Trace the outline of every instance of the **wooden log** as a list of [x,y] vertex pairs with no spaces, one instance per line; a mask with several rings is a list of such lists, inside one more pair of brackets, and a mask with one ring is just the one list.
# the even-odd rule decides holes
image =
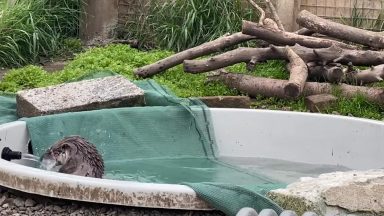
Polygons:
[[277,25],[280,30],[285,31],[284,27],[281,21],[275,8],[273,4],[270,0],[265,0],[273,16],[273,18],[275,21]]
[[315,33],[315,32],[306,28],[302,28],[294,32],[295,33],[301,35],[311,36],[311,35]]
[[[296,98],[300,96],[303,90],[303,89],[308,77],[308,69],[305,62],[290,48],[288,47],[287,46],[281,54],[281,56],[285,56],[285,57],[289,62],[288,66],[287,67],[290,72],[290,75],[289,80],[284,88],[285,94],[289,96],[289,97]],[[277,47],[272,46],[271,48],[277,52],[281,52],[281,50],[277,49]]]
[[381,49],[384,48],[384,37],[382,34],[349,26],[338,23],[328,20],[319,17],[309,12],[309,11],[304,10],[299,13],[297,19],[297,23],[302,26],[310,30],[329,36],[339,39],[348,41],[353,42],[359,44],[367,45],[367,46]]
[[184,60],[184,71],[188,73],[199,73],[211,71],[233,65],[241,62],[245,62],[247,63],[252,60],[255,64],[261,62],[271,59],[282,59],[281,54],[276,52],[269,47],[265,48],[247,48],[241,47],[207,59],[199,60]]
[[193,48],[182,51],[171,56],[161,60],[149,65],[139,68],[134,71],[135,75],[142,77],[149,77],[164,71],[170,68],[182,63],[185,59],[193,59],[201,56],[220,51],[225,48],[231,46],[256,38],[253,36],[246,35],[239,32],[228,36],[224,36],[212,41],[203,44]]
[[[238,48],[206,59],[198,60],[184,60],[184,71],[190,73],[198,73],[216,70],[217,69],[222,68],[243,62],[247,63],[252,60],[254,64],[268,60],[277,59],[283,59],[285,58],[268,47],[266,48]],[[384,52],[365,50],[352,50],[344,49],[334,46],[328,48],[312,49],[297,45],[291,47],[295,53],[296,53],[306,62],[323,62],[324,64],[331,63],[336,63],[347,64],[350,62],[357,66],[367,66],[384,64]]]
[[[285,99],[293,99],[285,94],[284,88],[288,81],[286,80],[282,80],[256,77],[244,74],[229,73],[224,70],[219,71],[216,71],[209,75],[208,80],[211,81],[220,81],[230,88],[234,88],[253,97],[259,96],[260,95],[268,97],[275,97]],[[369,101],[380,105],[384,105],[384,89],[372,87],[354,86],[345,84],[335,85],[329,83],[307,82],[303,90],[303,96],[306,96],[320,94],[332,94],[335,88],[339,89],[341,95],[345,97],[350,98],[360,95],[364,96]]]
[[317,38],[308,36],[300,35],[294,33],[282,31],[278,29],[264,27],[252,22],[247,21],[243,19],[242,32],[245,34],[255,36],[260,39],[267,41],[273,44],[282,45],[288,45],[292,46],[296,44],[299,44],[306,47],[311,48],[325,48],[330,46],[335,45],[341,48],[350,49],[358,49],[358,47],[351,45],[346,44],[342,42],[326,39]]
[[361,85],[382,81],[384,78],[384,65],[377,65],[379,66],[372,67],[368,69],[360,71],[360,70],[349,71],[345,72],[345,81],[348,83],[356,85]]

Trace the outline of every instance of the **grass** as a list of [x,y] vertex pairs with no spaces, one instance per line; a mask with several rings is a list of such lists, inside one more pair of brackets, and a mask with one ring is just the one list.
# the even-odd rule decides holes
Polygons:
[[[36,66],[29,66],[18,69],[14,69],[9,72],[0,83],[0,91],[15,92],[19,90],[24,89],[46,86],[75,80],[83,76],[91,74],[101,70],[110,70],[119,73],[132,80],[140,79],[134,76],[133,71],[136,68],[156,61],[172,54],[172,52],[166,51],[156,50],[148,52],[142,52],[125,45],[110,45],[103,48],[94,48],[80,54],[61,71],[57,73],[48,73]],[[181,97],[209,96],[220,95],[239,95],[241,93],[233,89],[232,90],[220,83],[205,84],[206,74],[191,75],[183,72],[182,66],[177,66],[164,73],[156,75],[153,79],[172,90],[177,95]],[[339,97],[336,105],[323,113],[335,113],[373,119],[384,119],[384,108],[366,101],[363,97],[359,96],[349,99]],[[303,97],[296,101],[291,101],[257,96],[253,103],[253,108],[258,108],[280,110],[306,111]],[[269,61],[265,63],[257,65],[254,71],[250,75],[280,79],[287,79],[289,75],[285,68],[285,63],[281,61]],[[245,64],[238,64],[230,67],[228,70],[240,73],[246,73]]]
[[48,57],[56,54],[60,48],[64,38],[78,36],[79,16],[79,9],[81,0],[64,0],[60,1],[54,0],[19,0],[13,5],[3,5],[2,15],[0,17],[0,66],[4,67],[13,66],[20,66],[25,64],[38,62],[40,56]]
[[126,29],[128,30],[126,37],[137,39],[143,44],[153,44],[157,44],[161,48],[170,50],[179,51],[202,44],[203,43],[217,38],[227,33],[241,31],[241,20],[246,19],[250,20],[254,19],[255,15],[252,11],[251,7],[244,7],[241,0],[176,0],[170,1],[154,0],[149,3],[147,15],[138,17],[137,19],[127,23]]

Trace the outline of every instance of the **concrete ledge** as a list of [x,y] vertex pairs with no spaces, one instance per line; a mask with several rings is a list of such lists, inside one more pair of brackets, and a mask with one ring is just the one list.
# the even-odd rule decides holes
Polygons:
[[18,92],[16,99],[17,103],[17,113],[19,117],[29,117],[52,114],[66,112],[70,112],[92,110],[105,108],[109,108],[133,106],[139,106],[144,104],[144,91],[122,76],[111,76],[108,77],[63,84],[53,86],[22,91]]

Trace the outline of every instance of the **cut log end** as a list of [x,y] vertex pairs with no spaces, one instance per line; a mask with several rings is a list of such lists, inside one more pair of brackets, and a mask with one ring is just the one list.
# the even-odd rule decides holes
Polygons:
[[302,90],[302,87],[296,83],[292,83],[289,82],[285,85],[284,89],[284,93],[285,93],[287,97],[294,99],[298,98],[301,94]]

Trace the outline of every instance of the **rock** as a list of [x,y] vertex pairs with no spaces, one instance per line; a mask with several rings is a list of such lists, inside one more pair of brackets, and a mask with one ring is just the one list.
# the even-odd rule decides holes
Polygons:
[[33,207],[37,204],[36,203],[35,201],[31,199],[27,199],[25,202],[25,206],[28,207]]
[[95,79],[62,84],[53,86],[22,91],[18,92],[16,99],[17,101],[17,114],[21,117],[28,117],[52,114],[56,113],[80,111],[119,107],[134,106],[139,106],[144,104],[144,91],[122,76],[118,75]]
[[221,108],[250,108],[251,104],[251,99],[247,96],[210,96],[206,97],[201,97],[197,98],[207,105],[208,107]]
[[66,211],[61,207],[56,205],[53,207],[53,211],[60,213],[64,211]]
[[68,63],[69,62],[62,61],[58,61],[56,62],[50,62],[46,63],[43,65],[43,69],[48,72],[54,72],[59,71],[64,69],[64,68]]
[[262,209],[264,210],[260,211],[259,216],[278,216],[278,214],[272,209]]
[[39,204],[31,208],[32,210],[37,211],[43,208],[43,205],[41,204]]
[[287,186],[288,188],[271,191],[268,196],[285,209],[292,209],[301,214],[307,211],[313,210],[320,215],[346,215],[351,212],[355,212],[354,215],[359,216],[375,214],[380,215],[384,215],[384,170],[371,170],[367,171],[359,171],[339,172],[323,174],[316,178],[306,177],[297,182]]
[[283,211],[280,215],[281,216],[298,216],[294,211],[288,210]]
[[24,207],[25,205],[25,201],[21,198],[19,197],[13,200],[13,204],[17,207]]
[[337,206],[348,210],[351,212],[363,211],[368,212],[384,213],[384,179],[379,178],[363,182],[353,182],[346,185],[337,186],[329,188],[323,193],[323,197],[327,205],[333,206]]
[[0,206],[4,204],[7,198],[4,194],[0,199]]
[[308,109],[312,112],[319,112],[323,111],[328,108],[329,108],[335,104],[337,100],[337,97],[334,96],[329,94],[321,94],[317,95],[312,95],[305,98],[305,104],[307,108]]
[[6,203],[2,205],[2,208],[8,208],[10,206],[8,205],[10,204]]
[[258,216],[258,214],[255,209],[247,207],[245,207],[241,209],[237,212],[236,216]]

